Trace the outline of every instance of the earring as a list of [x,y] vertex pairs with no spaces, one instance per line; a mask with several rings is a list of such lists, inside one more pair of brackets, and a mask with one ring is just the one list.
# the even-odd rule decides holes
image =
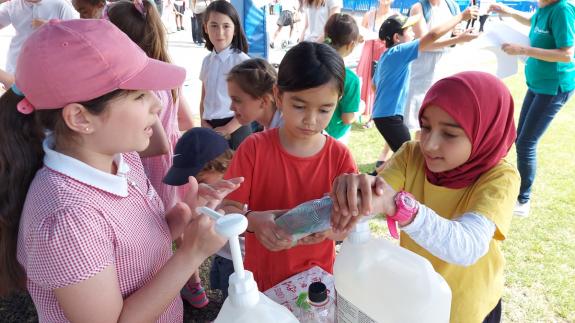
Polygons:
[[90,130],[89,126],[88,128],[87,126],[85,129],[86,132],[89,132]]

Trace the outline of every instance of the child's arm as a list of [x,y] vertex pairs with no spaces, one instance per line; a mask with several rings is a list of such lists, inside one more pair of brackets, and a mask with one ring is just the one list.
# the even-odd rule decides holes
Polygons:
[[143,151],[139,153],[140,157],[147,157],[163,155],[169,152],[170,146],[167,136],[158,116],[156,120],[152,127],[153,133],[150,139],[150,142],[147,148]]
[[204,112],[204,108],[205,90],[205,85],[203,82],[202,86],[202,90],[199,109],[200,110],[201,126],[202,127],[211,129],[212,127],[208,122],[203,119]]
[[226,125],[219,127],[214,128],[214,132],[215,131],[224,136],[230,135],[237,130],[242,126],[236,118],[234,117],[233,119],[229,121]]
[[181,89],[178,92],[179,97],[178,118],[179,131],[186,131],[194,127],[193,116],[189,104],[185,98]]
[[[444,47],[450,44],[448,41],[439,43],[436,43],[437,40],[445,34],[453,29],[459,22],[477,17],[478,13],[478,9],[475,7],[469,7],[464,11],[454,16],[449,20],[445,23],[440,25],[433,28],[426,34],[420,39],[419,48],[419,52],[432,50]],[[458,40],[462,41],[469,38],[469,35]]]
[[1,69],[0,70],[0,84],[1,82],[5,90],[7,90],[11,87],[14,82],[14,75],[11,74]]
[[67,319],[72,322],[146,322],[155,321],[165,310],[175,297],[179,297],[180,290],[205,259],[224,246],[226,240],[215,232],[214,222],[206,216],[201,216],[195,218],[185,229],[183,242],[174,254],[154,276],[150,281],[123,300],[120,289],[116,269],[114,264],[109,265],[94,276],[77,283],[53,290],[58,304],[63,311]]

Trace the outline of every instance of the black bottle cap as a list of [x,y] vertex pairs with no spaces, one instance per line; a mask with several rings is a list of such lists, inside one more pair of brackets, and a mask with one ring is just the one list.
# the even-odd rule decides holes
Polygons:
[[315,282],[311,284],[310,284],[308,288],[308,297],[311,302],[318,303],[324,302],[327,298],[328,294],[327,293],[327,289],[325,284],[321,282]]

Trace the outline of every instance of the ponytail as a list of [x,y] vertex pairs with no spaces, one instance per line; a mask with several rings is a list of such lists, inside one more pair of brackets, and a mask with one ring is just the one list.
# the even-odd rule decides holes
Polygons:
[[[24,271],[17,261],[17,245],[20,219],[29,187],[37,171],[42,167],[44,154],[42,145],[47,130],[52,131],[55,137],[57,146],[66,137],[73,137],[73,133],[66,125],[62,117],[62,109],[37,110],[30,114],[22,114],[17,109],[17,105],[23,98],[10,89],[0,97],[0,244],[0,297],[16,289],[24,289],[26,281]],[[105,109],[108,102],[129,92],[125,90],[116,90],[107,94],[92,100],[80,103],[93,115],[100,115]]]
[[[166,30],[159,13],[154,4],[147,0],[141,2],[135,3],[129,0],[120,0],[111,4],[107,10],[107,16],[110,21],[123,32],[146,53],[148,57],[165,62],[171,63],[167,48],[167,43]],[[178,95],[177,89],[171,91],[174,103],[176,102]]]
[[25,273],[17,261],[16,255],[20,216],[22,211],[28,188],[36,172],[42,165],[43,155],[42,142],[44,138],[44,130],[39,124],[38,119],[35,113],[27,115],[18,112],[16,105],[23,97],[16,95],[10,88],[0,99],[0,184],[0,234],[0,295],[7,295],[12,289],[25,289]]

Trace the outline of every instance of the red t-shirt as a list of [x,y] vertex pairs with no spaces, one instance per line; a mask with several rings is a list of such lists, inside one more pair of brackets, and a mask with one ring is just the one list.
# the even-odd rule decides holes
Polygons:
[[[263,211],[281,209],[290,209],[306,201],[319,198],[330,191],[333,180],[342,173],[357,173],[357,168],[347,147],[328,136],[325,144],[321,151],[310,157],[302,158],[291,155],[282,146],[279,139],[279,132],[277,128],[249,136],[238,149],[225,175],[227,179],[243,175],[245,179],[240,188],[229,195],[227,199],[246,204],[250,210]],[[271,252],[260,243],[253,233],[245,233],[245,267],[253,273],[260,290],[265,291],[285,279],[314,266],[318,266],[331,273],[335,257],[335,243],[329,239],[314,245],[299,246],[278,252]]]

